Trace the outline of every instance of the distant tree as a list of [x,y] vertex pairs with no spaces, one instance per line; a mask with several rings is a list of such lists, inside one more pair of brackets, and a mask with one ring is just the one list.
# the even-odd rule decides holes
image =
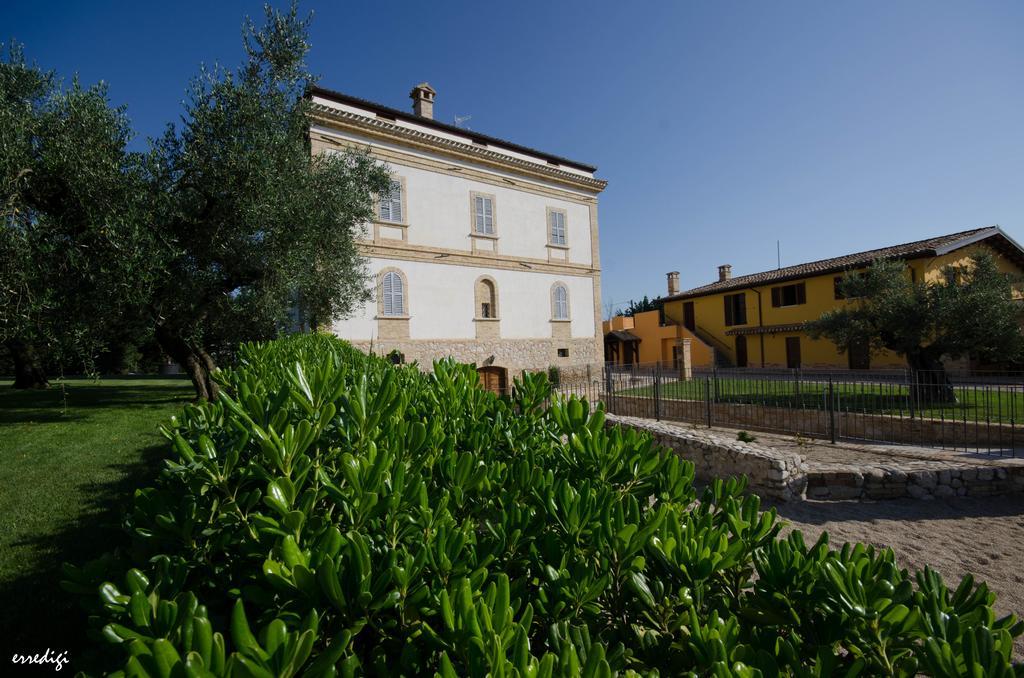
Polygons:
[[999,271],[992,257],[982,252],[972,256],[968,264],[943,268],[941,279],[932,282],[912,281],[902,261],[877,261],[863,273],[847,273],[839,284],[839,291],[850,303],[826,313],[819,319],[806,324],[807,331],[814,338],[826,337],[846,352],[856,345],[867,345],[872,353],[886,348],[902,355],[918,376],[914,395],[920,398],[948,400],[954,395],[947,383],[942,358],[969,355],[985,360],[1015,360],[1024,353],[1021,325],[1024,309],[1021,302],[1014,299],[1009,277]]
[[77,80],[65,89],[55,75],[25,61],[22,48],[13,44],[0,59],[0,215],[0,342],[13,356],[16,388],[43,388],[48,382],[43,366],[45,358],[90,364],[122,317],[141,298],[146,298],[148,255],[139,221],[142,189],[139,157],[125,152],[131,131],[123,109],[110,107],[105,84],[84,89]]
[[266,23],[260,30],[246,22],[244,44],[249,59],[237,72],[205,71],[192,83],[181,128],[171,127],[155,145],[148,162],[154,236],[163,244],[156,262],[160,279],[151,302],[157,340],[165,351],[185,369],[195,385],[197,398],[216,398],[214,347],[242,339],[274,337],[287,322],[297,303],[308,325],[315,327],[347,313],[368,298],[366,269],[354,242],[373,215],[375,196],[389,189],[389,172],[363,152],[310,156],[308,99],[304,95],[313,80],[306,67],[308,20],[299,19],[294,3],[286,13],[266,8]]
[[639,302],[631,300],[626,309],[619,314],[628,317],[632,317],[639,313],[651,311],[661,311],[663,306],[661,302],[656,300],[652,301],[646,295]]

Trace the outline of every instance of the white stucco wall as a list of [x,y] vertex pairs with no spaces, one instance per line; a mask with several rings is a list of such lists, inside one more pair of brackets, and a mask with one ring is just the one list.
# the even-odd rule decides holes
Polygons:
[[464,178],[401,165],[393,162],[388,164],[395,175],[406,178],[408,238],[409,243],[470,251],[472,221],[470,192],[486,193],[494,196],[495,227],[498,238],[498,252],[503,255],[539,259],[546,259],[548,255],[548,237],[547,208],[563,209],[566,213],[567,240],[570,262],[589,265],[592,260],[589,206]]
[[[572,276],[524,271],[515,271],[427,262],[370,258],[369,269],[374,276],[383,268],[397,268],[403,272],[408,283],[407,291],[410,339],[475,339],[474,313],[475,309],[474,284],[481,275],[489,275],[497,284],[501,337],[506,339],[551,338],[550,287],[557,281],[563,282],[569,290],[572,338],[595,337],[593,277],[585,276]],[[336,321],[334,330],[340,337],[355,341],[376,339],[377,302],[375,298],[349,318]]]

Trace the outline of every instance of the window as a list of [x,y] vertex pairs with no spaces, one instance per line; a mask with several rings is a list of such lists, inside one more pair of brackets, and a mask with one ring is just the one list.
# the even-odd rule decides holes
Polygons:
[[724,297],[725,317],[725,325],[729,326],[746,324],[746,314],[745,293],[727,295]]
[[[841,289],[843,280],[845,276],[836,276],[834,279],[834,299],[839,300],[850,298],[856,298],[854,297],[849,297],[843,293]],[[867,273],[861,272],[857,274],[863,279]]]
[[493,198],[488,196],[479,195],[475,195],[473,200],[474,210],[474,233],[484,235],[495,235],[494,220]]
[[405,299],[404,282],[400,274],[394,271],[389,271],[384,274],[382,278],[382,304],[383,316],[405,316]]
[[772,307],[782,307],[800,305],[806,303],[806,290],[805,283],[800,283],[772,288]]
[[558,357],[566,358],[569,357],[569,349],[567,348],[559,348],[558,347],[557,352]]
[[498,319],[498,304],[496,284],[490,277],[485,276],[477,279],[474,290],[475,300],[475,314],[477,319]]
[[403,188],[401,180],[392,180],[390,186],[389,192],[381,198],[379,213],[380,220],[394,222],[402,222],[403,218]]
[[554,245],[563,246],[567,246],[566,229],[566,214],[563,210],[549,209],[548,211],[549,231],[549,244]]
[[567,288],[562,284],[556,284],[552,290],[552,317],[556,320],[569,320],[568,292]]

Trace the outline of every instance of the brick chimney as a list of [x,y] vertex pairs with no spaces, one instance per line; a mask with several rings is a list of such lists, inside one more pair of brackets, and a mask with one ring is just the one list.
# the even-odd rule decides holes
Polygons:
[[731,266],[732,265],[728,264],[718,266],[719,282],[729,280],[731,277]]
[[411,91],[409,95],[413,102],[413,110],[416,115],[429,119],[433,119],[433,105],[436,92],[428,83],[424,82],[415,86]]
[[669,297],[679,293],[679,272],[677,271],[667,272],[667,291]]

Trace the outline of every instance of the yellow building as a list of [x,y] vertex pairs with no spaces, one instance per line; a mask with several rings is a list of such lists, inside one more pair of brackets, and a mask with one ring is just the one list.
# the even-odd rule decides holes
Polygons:
[[937,278],[945,266],[964,262],[980,248],[992,254],[1001,270],[1020,274],[1024,268],[1024,249],[997,227],[988,227],[732,278],[730,265],[719,266],[719,278],[716,282],[682,292],[672,288],[672,274],[669,275],[669,294],[662,299],[667,320],[681,325],[715,349],[715,360],[720,365],[778,368],[901,368],[907,365],[902,356],[886,351],[869,355],[866,349],[842,352],[829,340],[812,340],[802,329],[804,322],[817,319],[825,312],[848,302],[841,298],[836,285],[845,272],[867,268],[876,259],[903,260],[912,279],[929,281]]
[[664,366],[678,366],[684,339],[689,340],[690,352],[690,363],[692,367],[710,367],[714,359],[714,353],[710,346],[680,324],[669,322],[656,310],[628,316],[617,316],[602,323],[605,340],[605,362],[621,365],[660,363]]

